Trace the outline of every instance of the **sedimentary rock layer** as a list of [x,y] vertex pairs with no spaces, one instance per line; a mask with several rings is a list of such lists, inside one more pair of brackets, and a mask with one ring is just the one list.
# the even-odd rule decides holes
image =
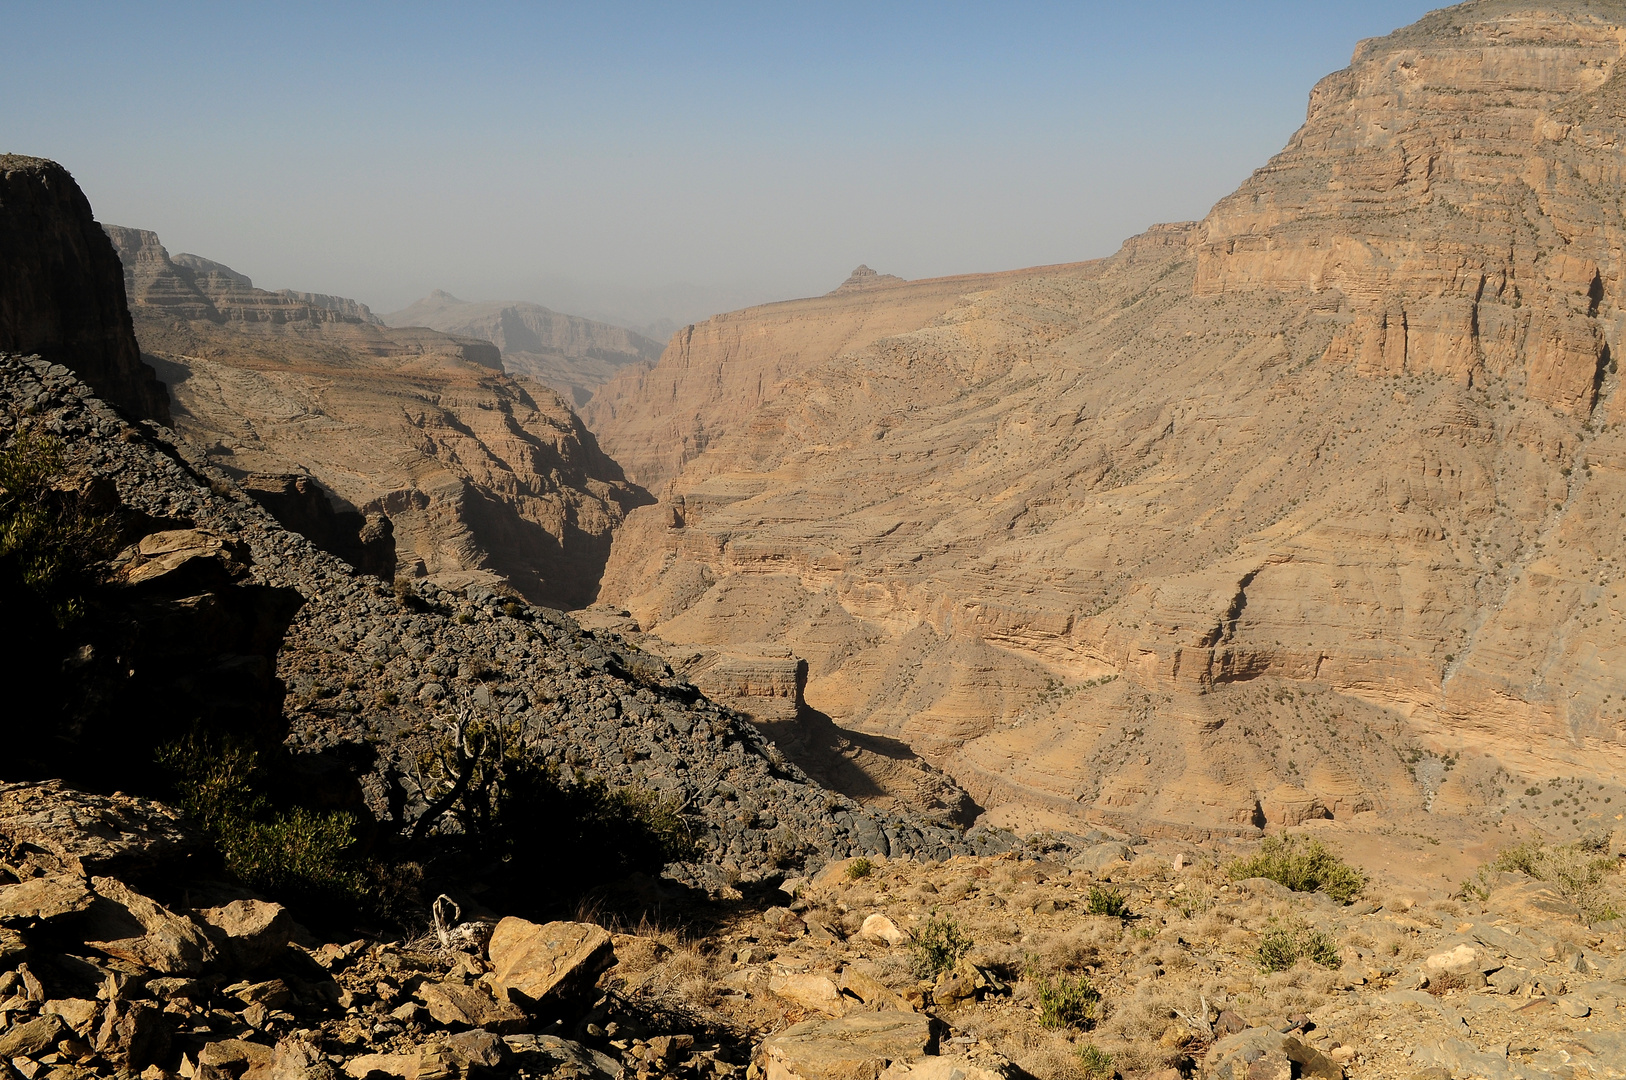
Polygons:
[[1359,48],[1351,66],[1316,87],[1306,123],[1286,150],[1199,223],[1156,227],[1102,263],[848,291],[719,317],[679,334],[656,367],[605,386],[587,413],[605,447],[662,500],[628,519],[611,558],[604,596],[667,641],[725,650],[741,642],[783,645],[808,662],[807,701],[845,725],[902,738],[941,763],[985,805],[1026,804],[1066,817],[1124,818],[1202,834],[1371,808],[1500,806],[1514,777],[1626,777],[1626,602],[1621,595],[1626,438],[1616,372],[1623,258],[1619,187],[1626,130],[1625,8],[1572,2],[1533,7],[1497,1],[1461,5]]

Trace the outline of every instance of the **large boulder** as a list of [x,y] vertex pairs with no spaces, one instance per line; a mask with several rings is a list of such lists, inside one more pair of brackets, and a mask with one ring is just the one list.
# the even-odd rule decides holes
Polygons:
[[198,973],[216,957],[215,949],[198,925],[129,888],[117,879],[96,876],[90,882],[98,897],[84,915],[86,944],[110,956],[126,960],[165,975],[189,975]]
[[57,780],[0,784],[0,833],[15,847],[30,849],[27,861],[40,871],[64,873],[83,878],[95,873],[124,875],[165,869],[204,850],[204,840],[184,823],[178,812],[153,800],[119,794],[104,795],[75,790]]
[[930,1017],[922,1014],[896,1012],[856,1013],[837,1019],[816,1019],[797,1024],[764,1041],[757,1052],[765,1080],[876,1080],[894,1063],[911,1062],[935,1052],[937,1040]]
[[263,967],[284,953],[292,936],[294,925],[292,918],[280,904],[257,899],[241,899],[222,905],[201,909],[195,913],[205,933],[226,963],[235,969],[250,971]]
[[1319,1080],[1344,1080],[1343,1068],[1331,1058],[1296,1038],[1269,1028],[1251,1028],[1218,1040],[1204,1058],[1201,1074],[1204,1080],[1296,1080],[1301,1077]]
[[550,996],[587,989],[600,971],[614,961],[611,934],[595,924],[561,921],[540,925],[510,916],[497,923],[487,949],[493,966],[492,985],[497,997],[521,1006],[531,1006]]

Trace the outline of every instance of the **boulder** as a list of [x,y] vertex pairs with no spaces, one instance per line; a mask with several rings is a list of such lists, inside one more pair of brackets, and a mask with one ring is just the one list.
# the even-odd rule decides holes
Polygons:
[[442,1024],[486,1029],[501,1034],[517,1034],[528,1025],[528,1017],[524,1011],[508,1001],[498,1001],[477,988],[452,982],[424,983],[416,992],[434,1020]]
[[64,874],[33,878],[14,885],[0,887],[0,923],[44,921],[83,911],[94,901],[95,895],[82,879],[71,875]]
[[[1481,974],[1484,969],[1480,952],[1468,943],[1459,943],[1452,948],[1440,951],[1425,958],[1423,966],[1426,973],[1432,978],[1444,974],[1463,976]],[[1501,965],[1495,963],[1491,963],[1492,969]]]
[[0,784],[0,832],[14,844],[37,850],[29,856],[46,868],[82,878],[89,875],[154,870],[204,850],[203,840],[183,823],[177,811],[151,800],[118,794],[100,795],[77,791],[56,780]]
[[472,1030],[459,1033],[445,1040],[446,1047],[463,1067],[478,1066],[485,1068],[496,1068],[502,1061],[506,1048],[502,1039],[487,1030]]
[[842,995],[833,980],[823,975],[807,973],[772,976],[769,981],[769,990],[775,995],[793,1003],[817,1010],[832,1016],[841,1016],[849,1010],[851,1000]]
[[860,935],[865,938],[883,943],[889,946],[905,945],[909,940],[909,935],[898,927],[895,922],[884,914],[876,913],[865,918],[860,930]]
[[375,1054],[363,1055],[346,1061],[343,1067],[344,1073],[355,1080],[363,1080],[376,1074],[388,1077],[396,1077],[402,1080],[418,1080],[421,1053],[405,1054]]
[[1204,1080],[1294,1080],[1299,1077],[1320,1080],[1344,1080],[1343,1067],[1325,1054],[1307,1045],[1297,1038],[1266,1027],[1257,1027],[1217,1040],[1204,1059],[1202,1073]]
[[534,1075],[574,1076],[587,1080],[621,1080],[624,1071],[619,1061],[591,1048],[570,1040],[548,1035],[532,1036],[509,1037],[505,1042],[509,1048],[539,1064],[532,1070]]
[[1069,868],[1084,870],[1091,873],[1099,873],[1118,863],[1128,860],[1132,854],[1132,849],[1125,843],[1110,842],[1095,845],[1076,856],[1069,863]]
[[77,998],[47,1000],[42,1007],[42,1015],[59,1015],[79,1035],[88,1036],[94,1029],[99,1007],[98,1002],[94,1000]]
[[[335,1080],[337,1071],[319,1047],[298,1036],[290,1036],[279,1041],[272,1051],[268,1080]],[[245,1080],[258,1080],[258,1077],[246,1077]]]
[[895,1063],[883,1072],[881,1080],[1012,1080],[1025,1074],[1004,1059],[978,1062],[964,1055],[924,1056],[912,1061]]
[[911,1006],[900,994],[888,987],[870,972],[859,966],[849,965],[841,974],[841,989],[856,998],[868,1009],[882,1011],[912,1011]]
[[893,1063],[914,1061],[936,1051],[936,1038],[930,1018],[922,1014],[895,1012],[870,1013],[862,1011],[837,1019],[816,1019],[797,1024],[764,1041],[757,1052],[765,1080],[877,1080]]
[[164,1058],[168,1053],[171,1035],[171,1020],[156,1004],[145,1001],[122,1002],[115,1000],[106,1009],[95,1042],[96,1051],[135,1074]]
[[224,962],[236,970],[251,971],[264,966],[284,953],[293,934],[293,920],[281,905],[257,899],[245,899],[195,912],[205,934],[214,945]]
[[611,934],[594,924],[562,921],[540,925],[512,916],[500,921],[493,932],[488,948],[493,969],[492,984],[496,996],[522,1006],[533,1005],[551,994],[586,990],[602,969],[614,961]]
[[216,956],[215,950],[202,930],[193,922],[172,912],[113,878],[95,877],[90,881],[98,897],[85,913],[89,923],[86,929],[87,944],[107,954],[167,975],[195,975]]

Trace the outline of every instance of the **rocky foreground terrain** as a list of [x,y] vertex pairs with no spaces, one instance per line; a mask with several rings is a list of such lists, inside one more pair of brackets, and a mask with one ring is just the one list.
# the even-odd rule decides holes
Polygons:
[[778,653],[782,672],[804,664],[806,705],[849,730],[902,741],[947,773],[998,821],[1078,830],[1087,821],[1194,839],[1369,812],[1426,822],[1447,811],[1480,826],[1520,812],[1520,791],[1558,778],[1585,777],[1619,800],[1626,775],[1622,507],[1626,445],[1619,394],[1622,89],[1620,4],[1475,0],[1358,47],[1351,65],[1314,88],[1306,122],[1287,148],[1200,222],[1155,227],[1100,263],[850,290],[719,316],[678,336],[652,371],[620,375],[585,411],[604,448],[659,499],[619,528],[601,592],[602,624],[636,628],[675,663],[738,664]]
[[403,309],[383,316],[385,323],[397,327],[425,326],[451,334],[491,341],[500,349],[505,369],[512,374],[526,376],[558,391],[578,409],[590,399],[597,388],[628,366],[650,366],[660,357],[660,344],[630,330],[556,312],[533,302],[467,302],[438,289],[428,296]]

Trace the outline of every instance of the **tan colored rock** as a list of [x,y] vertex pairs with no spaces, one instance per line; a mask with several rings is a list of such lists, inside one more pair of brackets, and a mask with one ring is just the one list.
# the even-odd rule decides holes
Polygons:
[[345,1074],[355,1080],[363,1080],[376,1074],[408,1080],[418,1080],[421,1054],[407,1054],[375,1054],[363,1055],[347,1060],[343,1066]]
[[603,967],[614,961],[611,934],[594,924],[571,922],[552,922],[540,925],[509,916],[497,924],[487,949],[493,967],[492,985],[497,997],[522,1006],[535,1004],[556,991],[581,989],[590,984]]
[[337,1075],[337,1071],[320,1048],[304,1038],[297,1036],[290,1036],[279,1041],[273,1049],[267,1080],[332,1080]]
[[59,1041],[72,1035],[72,1029],[59,1015],[48,1014],[14,1026],[0,1034],[0,1060],[21,1056],[36,1056],[45,1052]]
[[105,795],[77,791],[56,780],[0,784],[0,832],[15,845],[26,845],[38,853],[30,858],[47,860],[46,870],[85,877],[93,873],[115,873],[133,870],[149,871],[202,849],[201,840],[182,820],[178,812],[156,801],[121,794]]
[[851,1007],[851,999],[843,997],[833,980],[826,976],[813,973],[793,973],[770,977],[768,985],[771,993],[795,1004],[834,1016],[844,1015]]
[[1427,956],[1424,960],[1424,970],[1432,977],[1443,974],[1464,975],[1482,972],[1482,962],[1479,952],[1471,945],[1462,942],[1451,949]]
[[516,1034],[528,1025],[528,1017],[524,1011],[507,1001],[497,1001],[478,988],[450,982],[428,982],[419,987],[416,994],[436,1021],[442,1024],[481,1028],[500,1034]]
[[840,985],[842,990],[858,999],[867,1008],[880,1011],[912,1011],[910,1004],[899,994],[886,985],[870,971],[858,964],[848,964],[842,972]]
[[12,885],[0,886],[0,922],[27,922],[47,920],[86,910],[95,899],[95,895],[82,879],[72,876],[60,875],[34,878]]
[[97,1001],[88,999],[67,998],[47,1000],[42,1007],[42,1015],[59,1015],[78,1035],[87,1036],[94,1030],[98,1013],[100,1007]]
[[93,877],[90,882],[99,899],[88,909],[87,944],[103,952],[167,975],[196,974],[216,956],[214,948],[200,928],[190,920],[172,912],[113,878]]
[[898,927],[892,919],[882,913],[874,913],[865,918],[860,929],[860,935],[883,943],[890,946],[905,945],[909,940],[909,935]]
[[256,899],[245,899],[214,907],[199,910],[196,914],[206,934],[229,963],[236,968],[251,972],[284,954],[293,932],[293,920],[280,904]]
[[928,1016],[913,1013],[889,1012],[881,1013],[853,1013],[839,1019],[816,1019],[797,1024],[763,1041],[757,1054],[766,1080],[877,1080],[893,1063],[915,1061],[935,1051],[936,1043]]
[[882,1080],[1008,1080],[1022,1074],[1007,1062],[1001,1063],[1003,1067],[990,1067],[992,1063],[979,1063],[964,1055],[926,1056],[909,1062],[895,1063],[882,1073]]

